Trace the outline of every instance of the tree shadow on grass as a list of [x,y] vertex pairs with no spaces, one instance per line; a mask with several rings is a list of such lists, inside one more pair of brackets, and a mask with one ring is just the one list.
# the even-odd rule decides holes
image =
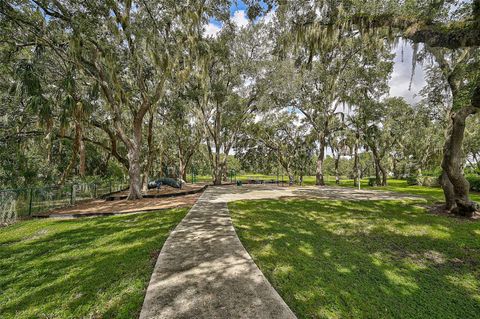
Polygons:
[[121,318],[132,318],[138,315],[153,266],[152,255],[161,248],[169,233],[186,213],[186,209],[175,210],[126,216],[104,217],[90,219],[58,221],[32,221],[21,223],[14,228],[1,230],[6,240],[0,240],[0,312],[3,318],[57,317],[62,318],[84,317]]
[[480,312],[480,223],[431,215],[411,203],[399,201],[351,201],[290,200],[286,201],[269,201],[239,202],[230,204],[235,227],[242,241],[258,265],[297,315],[301,318],[473,318]]

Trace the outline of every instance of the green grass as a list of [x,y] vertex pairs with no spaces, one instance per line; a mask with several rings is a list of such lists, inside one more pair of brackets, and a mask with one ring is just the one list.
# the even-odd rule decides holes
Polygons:
[[[405,180],[401,180],[389,179],[386,187],[376,187],[368,186],[368,180],[364,178],[361,182],[361,189],[370,189],[385,190],[402,193],[417,195],[421,196],[425,198],[430,202],[444,201],[444,197],[443,190],[439,187],[413,186],[407,185],[407,182]],[[340,186],[349,187],[354,187],[353,180],[344,179],[340,181]],[[471,192],[471,199],[475,201],[480,202],[480,193]],[[326,183],[331,186],[335,185],[335,180],[330,180]]]
[[107,217],[87,218],[72,220],[33,220],[21,222],[0,230],[0,318],[133,318],[137,317],[142,305],[146,287],[152,272],[156,257],[169,233],[186,214],[187,209],[175,209],[149,213]]
[[288,199],[233,202],[229,204],[235,227],[242,242],[262,271],[299,318],[478,318],[480,311],[480,223],[459,219],[429,214],[420,205],[426,201],[345,201]]

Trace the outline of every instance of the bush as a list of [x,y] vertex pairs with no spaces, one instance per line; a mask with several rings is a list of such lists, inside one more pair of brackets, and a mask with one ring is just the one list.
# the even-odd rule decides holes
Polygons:
[[434,187],[439,187],[440,185],[439,177],[426,176],[422,176],[420,177],[419,178],[419,185],[423,186]]
[[406,180],[407,181],[407,185],[413,186],[414,185],[418,185],[418,183],[417,176],[413,175],[414,176],[408,176]]
[[374,177],[369,177],[368,180],[368,185],[371,186],[378,186],[376,182],[376,178]]
[[473,174],[469,174],[465,176],[467,180],[470,184],[470,190],[473,191],[480,192],[480,175]]
[[407,179],[407,185],[415,185],[431,187],[439,187],[440,185],[439,177],[425,176],[409,176]]
[[[407,179],[407,185],[415,185],[431,187],[437,187],[441,186],[440,182],[439,177],[425,176],[408,176]],[[480,175],[474,174],[468,174],[464,176],[470,184],[470,191],[480,192]],[[370,184],[370,178],[369,180],[369,186]]]
[[423,170],[422,172],[422,176],[427,176],[434,177],[441,176],[442,172],[442,169],[439,167],[436,168],[431,170]]

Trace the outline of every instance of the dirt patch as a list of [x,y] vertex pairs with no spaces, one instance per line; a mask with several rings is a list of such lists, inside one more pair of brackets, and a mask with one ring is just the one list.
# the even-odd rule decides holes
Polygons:
[[479,221],[480,219],[480,215],[479,213],[475,213],[472,217],[466,217],[452,214],[446,209],[445,204],[433,204],[435,205],[425,206],[429,213],[437,215],[447,216],[448,217],[462,219],[462,220]]
[[[205,183],[200,183],[196,184],[189,184],[183,185],[181,189],[172,187],[166,185],[162,185],[160,189],[151,189],[143,193],[144,196],[167,195],[172,194],[172,195],[180,193],[196,191],[200,190],[200,189],[206,185]],[[116,197],[127,196],[129,192],[128,190],[124,190],[126,191],[119,192],[114,194],[113,196]]]
[[51,217],[66,215],[88,215],[120,213],[126,213],[157,210],[184,207],[191,207],[201,195],[201,193],[189,195],[165,198],[146,198],[138,200],[129,201],[125,200],[107,201],[103,199],[97,199],[80,203],[74,206],[65,208],[52,210],[47,212],[35,215],[38,217],[53,216]]

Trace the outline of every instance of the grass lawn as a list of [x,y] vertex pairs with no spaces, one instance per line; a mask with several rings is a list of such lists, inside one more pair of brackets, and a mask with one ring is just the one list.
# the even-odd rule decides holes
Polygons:
[[138,316],[157,255],[169,233],[186,214],[187,209],[173,209],[153,213],[68,220],[32,220],[18,223],[0,230],[0,318],[134,318]]
[[430,214],[418,205],[426,201],[344,201],[291,199],[287,200],[267,200],[234,202],[229,204],[235,227],[242,242],[262,271],[299,318],[478,318],[480,311],[480,221],[475,222]]
[[[430,202],[444,201],[444,197],[443,190],[439,187],[411,186],[407,184],[406,180],[401,180],[389,179],[386,187],[376,187],[368,186],[368,180],[364,178],[361,182],[361,189],[371,189],[384,190],[402,193],[418,195],[422,196]],[[350,187],[354,187],[353,180],[341,180],[340,186]],[[480,202],[480,193],[471,192],[471,199],[475,201]],[[331,186],[335,185],[335,180],[330,180],[326,183]]]

